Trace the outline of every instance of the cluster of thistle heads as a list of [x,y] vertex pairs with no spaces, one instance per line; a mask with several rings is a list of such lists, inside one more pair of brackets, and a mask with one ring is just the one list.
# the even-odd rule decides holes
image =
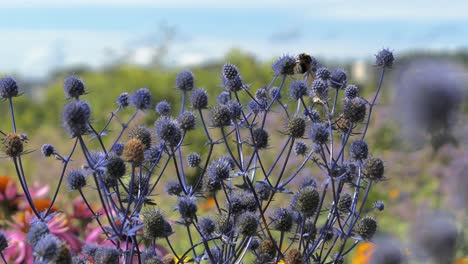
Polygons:
[[[50,144],[43,145],[41,151],[45,157],[55,157],[63,167],[58,190],[63,178],[70,191],[78,192],[87,205],[89,197],[97,197],[103,209],[101,215],[89,207],[107,240],[106,246],[85,244],[81,252],[68,252],[65,244],[47,231],[47,222],[51,215],[50,210],[39,212],[31,205],[36,217],[27,234],[28,242],[33,248],[37,263],[120,263],[184,263],[188,261],[215,263],[343,263],[345,257],[359,242],[372,240],[378,225],[374,214],[385,209],[382,201],[366,201],[372,185],[384,180],[384,161],[370,154],[372,149],[365,140],[371,114],[382,84],[376,90],[371,101],[360,96],[358,87],[349,83],[349,75],[341,68],[329,70],[310,55],[301,54],[297,56],[284,55],[272,64],[273,79],[270,83],[257,89],[244,81],[239,68],[232,64],[225,64],[221,69],[220,93],[212,99],[205,89],[196,88],[194,74],[186,69],[176,76],[175,85],[182,98],[177,116],[169,115],[175,111],[169,102],[162,100],[153,105],[154,98],[149,89],[141,88],[132,94],[123,93],[116,99],[116,109],[103,128],[94,127],[92,120],[92,107],[84,98],[87,90],[83,81],[73,76],[65,78],[64,89],[67,101],[62,113],[63,125],[74,144],[67,156]],[[14,132],[3,132],[2,149],[15,166],[27,197],[28,188],[21,160],[28,138],[16,131],[13,110],[13,98],[19,95],[17,83],[8,76],[0,81],[0,96],[10,103]],[[393,53],[385,48],[377,54],[375,66],[381,68],[381,75],[394,64]],[[170,219],[160,206],[166,195],[175,196],[177,201],[174,207],[179,217]],[[159,116],[153,127],[132,123],[139,112]],[[202,130],[206,146],[195,151],[190,149],[193,130]],[[216,205],[207,213],[200,212],[199,205],[209,198]],[[113,122],[120,124],[122,128],[118,134],[108,134],[108,125]],[[76,164],[75,149],[82,149],[84,164]],[[127,108],[134,113],[127,121],[118,115]],[[156,186],[164,184],[166,193],[154,197]],[[88,147],[90,138],[100,147],[94,151]],[[184,241],[188,248],[173,247],[175,241]],[[156,247],[163,245],[169,253],[163,255]],[[5,247],[2,239],[0,249]]]

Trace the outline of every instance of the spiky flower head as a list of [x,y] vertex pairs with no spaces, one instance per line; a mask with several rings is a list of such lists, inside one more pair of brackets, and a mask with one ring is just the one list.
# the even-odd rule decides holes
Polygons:
[[311,89],[311,96],[314,97],[314,96],[324,101],[327,100],[328,96],[328,85],[326,81],[321,79],[316,79],[312,82]]
[[330,75],[330,70],[328,68],[324,67],[321,67],[317,69],[316,74],[316,78],[320,79],[325,80],[325,81],[329,79]]
[[269,239],[265,239],[264,241],[263,239],[260,245],[259,252],[266,254],[270,256],[274,256],[276,254],[277,250],[274,242],[273,241]]
[[305,81],[301,80],[295,80],[291,82],[289,89],[289,93],[292,99],[297,100],[298,100],[304,96],[307,95],[307,84]]
[[118,179],[124,176],[126,172],[126,166],[124,161],[119,156],[113,155],[109,155],[109,156],[106,163],[107,175],[115,179]]
[[120,156],[124,153],[123,152],[125,144],[121,142],[116,142],[114,146],[112,146],[111,150],[115,155]]
[[49,230],[47,224],[41,221],[35,221],[34,224],[30,225],[30,227],[27,233],[26,238],[27,242],[32,246],[35,246],[40,239],[44,236],[48,234],[49,234]]
[[86,186],[87,182],[86,183],[86,178],[81,170],[75,169],[74,169],[70,171],[67,176],[67,180],[68,188],[70,191],[79,190]]
[[181,129],[185,131],[190,131],[195,129],[196,123],[196,119],[194,113],[190,111],[184,111],[184,112],[180,114],[177,118],[177,120],[179,124]]
[[305,216],[307,217],[311,216],[315,214],[320,200],[320,196],[318,192],[314,187],[308,186],[309,187],[302,188],[293,196],[292,203],[293,208],[294,208],[300,212]]
[[303,136],[305,132],[306,127],[306,123],[304,118],[300,116],[294,116],[289,119],[286,129],[286,134],[294,138],[299,138]]
[[86,101],[78,100],[74,100],[76,101],[72,101],[65,106],[63,112],[63,120],[64,126],[71,136],[74,137],[80,136],[86,134],[89,130],[89,125],[91,114],[91,109],[89,105]]
[[124,108],[128,106],[129,104],[129,94],[126,92],[124,92],[119,95],[116,101],[116,103],[119,107]]
[[311,125],[309,132],[309,137],[314,143],[319,145],[328,143],[327,142],[329,137],[329,129],[327,124],[325,123],[315,123]]
[[282,98],[281,93],[281,91],[279,87],[274,87],[270,89],[269,95],[271,100],[280,100]]
[[201,156],[197,153],[193,152],[187,156],[187,162],[190,168],[191,167],[196,167],[200,164],[201,160]]
[[194,87],[194,75],[190,70],[186,69],[177,74],[176,79],[176,87],[181,90],[184,91],[189,91],[193,89]]
[[252,142],[254,146],[258,149],[263,149],[268,147],[268,143],[269,135],[267,131],[261,128],[256,128],[258,129],[253,130],[252,137]]
[[248,109],[249,109],[255,114],[257,114],[263,111],[265,111],[268,105],[268,101],[263,99],[259,99],[255,100],[251,100],[247,105]]
[[234,225],[233,221],[231,217],[228,217],[228,214],[219,214],[216,219],[216,228],[218,232],[222,234],[227,235],[233,230]]
[[64,81],[64,90],[67,97],[68,98],[73,98],[78,99],[81,95],[85,94],[85,87],[83,81],[78,78],[74,76],[68,76]]
[[237,220],[237,224],[239,232],[240,233],[245,236],[251,236],[255,235],[256,232],[258,227],[258,218],[254,213],[250,212],[246,212],[242,214],[241,214]]
[[313,240],[315,239],[317,232],[317,228],[313,220],[314,219],[307,219],[304,224],[303,231],[304,229],[304,235]]
[[222,78],[222,85],[227,91],[236,92],[241,90],[245,87],[244,86],[241,76],[239,75],[232,79]]
[[348,85],[345,89],[345,97],[351,99],[352,99],[358,96],[359,94],[359,90],[357,86],[353,85]]
[[227,107],[229,108],[231,120],[239,120],[241,116],[242,112],[242,105],[238,102],[233,100],[229,100],[226,104]]
[[151,104],[151,95],[150,91],[146,88],[140,88],[133,94],[132,95],[130,99],[130,102],[136,109],[141,110],[148,110]]
[[175,180],[171,180],[167,182],[165,186],[165,191],[170,195],[179,196],[183,191],[182,187],[179,182],[180,181]]
[[178,200],[177,209],[181,215],[183,219],[188,220],[195,219],[198,208],[195,202],[195,197],[190,196],[186,196],[184,197],[179,197]]
[[190,98],[191,107],[195,109],[203,109],[207,107],[208,103],[208,96],[206,91],[202,89],[196,89],[191,93]]
[[239,72],[236,66],[228,63],[224,65],[222,71],[222,77],[226,79],[230,80],[234,79],[239,76]]
[[208,177],[204,177],[203,180],[203,190],[206,192],[210,193],[214,193],[222,189],[222,181],[221,179],[210,174],[207,174]]
[[252,193],[244,191],[239,191],[234,193],[229,198],[229,200],[226,204],[226,208],[230,208],[232,214],[235,215],[239,215],[247,211],[254,212],[257,208],[257,204],[255,198],[255,197]]
[[55,149],[53,145],[49,144],[44,144],[41,148],[41,152],[45,157],[49,157],[55,153]]
[[379,158],[369,157],[365,162],[363,168],[363,173],[364,177],[365,177],[372,180],[382,180],[384,176],[384,162]]
[[94,259],[95,264],[119,264],[120,257],[120,253],[117,249],[110,247],[101,247],[96,250],[96,251]]
[[0,252],[1,252],[8,247],[8,240],[6,236],[3,232],[0,232]]
[[226,180],[230,175],[230,171],[232,170],[231,166],[227,160],[223,159],[219,158],[221,159],[214,160],[211,162],[207,170],[209,176],[213,178],[214,179]]
[[159,161],[163,153],[163,146],[161,145],[157,146],[153,146],[149,149],[145,151],[145,159],[147,162],[154,163]]
[[212,235],[216,228],[216,224],[214,220],[210,218],[206,217],[202,219],[201,219],[198,224],[200,230],[203,235],[208,237]]
[[54,235],[48,234],[44,236],[35,244],[34,249],[34,255],[36,259],[49,262],[49,261],[53,262],[56,258],[59,252],[59,248],[60,240],[56,237]]
[[317,110],[308,108],[307,108],[303,110],[303,115],[312,121],[312,123],[316,123],[320,122],[320,114]]
[[289,55],[283,55],[283,56],[273,63],[272,67],[273,73],[274,71],[275,76],[284,75],[294,75],[295,71],[296,61],[294,57]]
[[57,255],[55,259],[56,263],[71,263],[72,259],[70,251],[65,242],[61,241],[59,241],[58,247],[58,251]]
[[329,79],[330,83],[330,85],[334,88],[341,88],[345,86],[347,82],[347,74],[345,70],[341,68],[336,68],[331,71]]
[[9,76],[3,77],[5,78],[0,79],[0,98],[7,99],[18,96],[19,92],[18,86],[16,80],[13,78]]
[[375,56],[376,58],[376,63],[375,61],[376,66],[386,68],[391,68],[393,65],[394,61],[394,57],[393,52],[388,49],[382,49],[382,50],[378,52]]
[[258,199],[262,200],[263,201],[267,201],[270,197],[271,192],[271,188],[265,182],[259,181],[255,186],[255,191],[257,195]]
[[385,209],[385,205],[383,201],[376,201],[374,204],[374,208],[378,210],[379,211],[383,211]]
[[228,101],[231,100],[230,93],[227,91],[223,91],[221,92],[220,92],[218,96],[216,98],[216,102],[219,104],[227,104]]
[[152,140],[151,131],[149,128],[140,125],[132,129],[128,135],[129,139],[135,138],[140,140],[145,146],[145,149],[149,149],[151,146]]
[[353,200],[352,196],[348,193],[342,193],[339,198],[337,206],[338,210],[343,213],[347,213],[349,212],[352,205]]
[[154,239],[163,238],[169,236],[172,232],[172,228],[166,219],[162,211],[154,208],[150,208],[142,212],[143,222],[144,227],[143,230],[145,238]]
[[171,118],[167,117],[162,117],[157,120],[155,124],[156,136],[161,140],[165,141],[169,146],[173,147],[177,146],[182,138],[182,131],[180,127],[178,122]]
[[82,248],[82,252],[83,254],[92,258],[94,258],[96,252],[99,247],[97,244],[91,243],[85,243]]
[[255,251],[259,248],[260,244],[259,240],[254,238],[255,239],[252,239],[250,244],[249,246],[249,250]]
[[229,126],[231,123],[231,117],[229,109],[226,105],[221,105],[219,104],[211,108],[210,114],[211,122],[213,127],[220,127]]
[[156,112],[161,115],[164,116],[169,116],[171,109],[171,105],[165,100],[158,102],[155,108]]
[[141,165],[144,161],[145,157],[144,156],[145,149],[146,147],[140,140],[136,138],[131,138],[133,139],[128,140],[126,144],[125,145],[122,156],[125,161],[132,163],[136,166],[137,166]]
[[258,100],[267,100],[268,98],[268,92],[266,88],[260,88],[256,91],[255,96],[255,98]]
[[293,249],[288,250],[285,256],[285,264],[300,264],[304,263],[302,255],[300,251],[296,249],[293,248]]
[[343,99],[343,117],[353,123],[358,123],[363,121],[366,115],[366,103],[363,99],[359,97],[356,97],[352,99],[346,98]]
[[9,133],[2,139],[2,143],[4,151],[7,156],[12,158],[20,156],[23,153],[24,149],[24,143],[21,137],[21,135],[14,133]]
[[368,156],[368,147],[367,143],[363,140],[357,140],[353,142],[352,142],[350,146],[350,157],[355,160],[363,160],[367,158]]
[[369,216],[365,216],[365,217],[361,219],[358,223],[356,227],[356,231],[362,238],[366,240],[370,240],[374,235],[377,229],[377,223],[375,219],[373,217]]
[[286,232],[290,231],[293,225],[294,220],[293,213],[290,208],[278,208],[275,212],[273,217],[273,221],[274,229],[275,229],[282,232]]
[[308,149],[308,147],[305,142],[301,141],[296,141],[294,145],[294,153],[297,155],[305,155],[307,153]]

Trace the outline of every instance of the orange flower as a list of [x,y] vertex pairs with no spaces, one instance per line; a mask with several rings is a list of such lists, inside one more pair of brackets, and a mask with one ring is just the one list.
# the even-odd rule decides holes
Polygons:
[[455,260],[454,264],[468,264],[468,256],[464,257],[462,257],[456,260]]
[[[39,212],[43,211],[48,209],[51,203],[51,201],[50,200],[46,198],[41,198],[43,199],[34,199],[33,202],[36,209]],[[54,204],[49,212],[54,212],[58,210],[58,209]],[[27,209],[27,211],[32,212],[32,210],[29,206]]]
[[361,243],[357,246],[356,253],[353,258],[352,263],[353,264],[369,264],[370,262],[371,257],[375,249],[373,245],[370,243]]
[[210,210],[214,207],[216,206],[215,199],[212,197],[208,197],[205,202],[201,203],[199,207],[201,209],[199,210],[205,211],[205,212]]
[[394,200],[400,197],[400,190],[398,189],[392,189],[389,194],[390,198]]

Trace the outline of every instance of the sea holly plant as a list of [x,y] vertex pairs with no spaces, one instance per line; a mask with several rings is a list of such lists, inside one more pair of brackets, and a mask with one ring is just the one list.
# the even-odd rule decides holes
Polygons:
[[[71,152],[63,154],[50,144],[44,144],[41,149],[44,157],[55,157],[62,167],[50,206],[39,211],[31,198],[23,156],[27,154],[28,137],[20,132],[15,123],[14,100],[20,93],[16,81],[9,76],[0,80],[0,96],[9,106],[13,131],[0,131],[3,154],[10,160],[34,216],[26,237],[37,263],[184,263],[343,263],[344,259],[360,242],[371,240],[379,227],[375,215],[385,207],[381,201],[367,201],[372,186],[385,179],[383,162],[365,141],[373,110],[382,86],[385,72],[393,66],[393,53],[385,48],[377,54],[375,66],[380,70],[380,79],[374,95],[369,101],[360,96],[358,87],[349,83],[348,74],[341,68],[329,70],[310,55],[282,56],[272,65],[273,79],[266,86],[256,87],[247,83],[235,65],[226,63],[221,70],[221,92],[210,100],[208,92],[196,87],[194,74],[188,70],[181,71],[174,82],[181,97],[181,105],[177,116],[171,116],[171,104],[163,99],[153,107],[154,98],[148,89],[142,88],[131,94],[123,92],[116,100],[117,107],[103,127],[99,128],[92,121],[92,106],[85,100],[87,91],[83,81],[73,76],[65,78],[64,89],[67,102],[62,112],[63,126],[70,137]],[[73,250],[49,231],[48,223],[57,213],[53,208],[63,184],[78,193],[105,237],[105,243],[93,244],[82,241],[81,250]],[[177,202],[173,206],[178,212],[178,217],[168,217],[160,205],[164,195],[176,196]],[[189,147],[193,130],[200,130],[206,143],[204,147],[195,151]],[[138,113],[157,116],[153,127],[133,123]],[[206,198],[215,203],[209,214],[203,213],[199,208]],[[133,114],[125,121],[119,114],[123,108],[133,108]],[[189,241],[187,248],[181,250],[173,246],[175,240]],[[155,187],[165,183],[165,194],[154,197]],[[120,123],[121,131],[107,133],[112,122]],[[98,211],[89,201],[90,197],[97,197],[101,207]],[[8,239],[2,233],[0,251],[8,247]],[[76,164],[78,149],[83,153],[84,164]],[[99,144],[97,149],[90,149],[90,139]],[[310,169],[317,173],[312,178]]]

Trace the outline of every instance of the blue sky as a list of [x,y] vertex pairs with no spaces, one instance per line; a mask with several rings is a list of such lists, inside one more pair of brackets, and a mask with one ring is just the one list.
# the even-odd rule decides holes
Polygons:
[[47,0],[39,1],[22,0],[18,1],[0,1],[0,35],[2,39],[0,53],[0,72],[22,75],[26,77],[43,77],[53,68],[78,64],[99,67],[113,62],[118,58],[123,58],[128,62],[146,65],[154,54],[154,48],[162,41],[161,26],[173,29],[175,33],[171,43],[167,62],[176,65],[190,65],[221,57],[231,48],[238,48],[252,53],[261,59],[268,59],[286,53],[306,52],[322,57],[331,58],[360,59],[367,58],[383,47],[388,47],[398,52],[421,49],[430,51],[451,50],[468,47],[468,1],[459,0],[445,1],[410,1],[396,0],[390,1],[352,0],[296,1],[253,1],[239,0],[235,2],[207,0],[196,1],[184,0],[165,1],[135,0],[103,0],[99,1],[85,0],[73,0],[69,1]]

